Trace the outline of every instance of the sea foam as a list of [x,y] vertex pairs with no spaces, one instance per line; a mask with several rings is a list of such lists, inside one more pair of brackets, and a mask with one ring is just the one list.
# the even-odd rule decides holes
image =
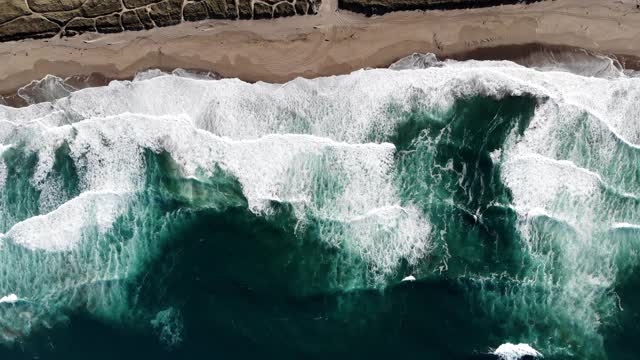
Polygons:
[[498,356],[502,360],[518,360],[525,356],[538,357],[542,358],[542,354],[529,345],[522,343],[518,344],[506,343],[501,345],[493,351],[493,354]]
[[[170,154],[181,177],[199,179],[212,175],[216,165],[239,181],[250,212],[258,216],[271,216],[273,203],[289,204],[300,228],[316,224],[322,241],[333,248],[346,250],[364,260],[382,283],[403,264],[411,270],[432,255],[434,226],[425,209],[400,196],[396,171],[398,150],[390,141],[408,114],[420,113],[443,121],[457,99],[480,96],[498,99],[514,96],[532,97],[538,101],[533,118],[521,132],[514,130],[501,147],[488,155],[511,196],[507,209],[515,209],[522,250],[527,254],[526,268],[505,286],[504,303],[486,305],[520,310],[513,323],[534,318],[553,329],[559,318],[576,320],[572,332],[597,336],[599,326],[616,310],[607,289],[616,282],[618,244],[607,235],[610,229],[639,223],[638,186],[640,79],[625,77],[597,78],[556,71],[538,71],[506,61],[431,62],[417,70],[415,61],[397,67],[401,70],[378,69],[357,71],[351,74],[310,80],[300,78],[284,84],[246,83],[236,79],[209,80],[156,72],[142,75],[133,81],[113,81],[108,86],[79,90],[63,98],[16,109],[0,105],[0,141],[4,149],[9,147],[36,154],[37,164],[28,181],[41,195],[36,214],[12,224],[3,236],[21,249],[2,247],[0,257],[44,250],[47,256],[72,254],[83,246],[83,232],[92,228],[105,235],[131,203],[131,198],[145,186],[145,151]],[[68,198],[53,179],[57,153],[65,145],[77,171],[79,195]],[[77,276],[80,284],[127,275],[126,271],[98,273],[85,275],[62,260],[49,268],[59,270],[62,276]],[[12,278],[1,284],[0,291],[15,291],[37,302],[61,289],[39,289],[31,296],[14,287],[19,281]],[[503,344],[495,354],[540,355],[537,351],[525,345]],[[545,354],[564,351],[560,343],[541,349]],[[479,223],[482,214],[456,203]],[[52,282],[42,274],[33,274],[39,285]],[[5,161],[0,169],[3,180],[8,177]],[[540,293],[547,294],[545,301],[534,301]],[[118,264],[118,254],[114,251],[112,264]],[[548,229],[562,229],[552,235]]]
[[14,294],[9,294],[9,295],[1,297],[0,300],[0,304],[4,303],[11,304],[18,302],[19,300],[18,296]]

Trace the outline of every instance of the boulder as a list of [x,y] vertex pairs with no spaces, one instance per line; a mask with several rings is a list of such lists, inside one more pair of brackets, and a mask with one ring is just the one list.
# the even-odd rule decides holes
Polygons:
[[238,0],[238,14],[240,19],[251,19],[253,14],[252,15],[252,11],[251,0]]
[[307,2],[305,1],[307,0],[296,0],[294,5],[296,13],[299,15],[303,15],[307,14],[307,10],[309,7]]
[[183,16],[184,20],[189,21],[199,21],[204,20],[208,18],[208,14],[206,6],[203,2],[191,2],[184,5],[183,11]]
[[74,18],[65,26],[64,31],[64,36],[74,36],[81,33],[88,32],[95,32],[96,30],[95,23],[95,19],[81,18]]
[[124,11],[121,16],[121,22],[124,29],[130,31],[138,31],[146,29],[138,17],[135,11]]
[[122,32],[123,29],[120,23],[120,14],[112,14],[114,15],[109,15],[96,18],[96,28],[99,33],[113,33]]
[[25,16],[13,20],[0,25],[0,41],[6,41],[27,38],[45,38],[55,36],[60,30],[60,26],[40,16]]
[[46,18],[59,24],[65,24],[75,17],[81,17],[82,15],[81,11],[78,9],[69,11],[61,12],[55,12],[45,13],[41,14]]
[[19,17],[31,14],[24,0],[3,0],[0,4],[0,24],[10,21]]
[[275,18],[284,17],[294,16],[296,14],[294,6],[290,3],[283,3],[285,2],[277,4],[274,8],[274,13],[273,17]]
[[227,4],[227,9],[228,17],[231,19],[237,19],[238,17],[238,11],[236,5],[236,1],[234,0],[226,0]]
[[125,7],[130,9],[142,7],[155,3],[162,1],[163,0],[123,0]]
[[94,17],[111,14],[122,11],[122,4],[120,0],[86,0],[82,6],[81,9],[84,17]]
[[149,6],[149,15],[153,20],[156,25],[160,27],[164,27],[174,25],[181,23],[182,19],[182,0],[166,0],[159,3]]
[[237,17],[237,13],[235,4],[235,0],[205,0],[202,2],[206,5],[209,15],[209,17],[215,19],[234,19]]
[[308,0],[309,6],[308,4],[307,14],[312,15],[318,14],[317,13],[320,5],[320,1],[310,0]]
[[260,2],[255,2],[254,5],[253,14],[253,18],[256,19],[271,19],[273,16],[273,7],[270,5]]
[[52,12],[67,11],[77,9],[83,4],[84,0],[27,0],[28,5],[31,10],[37,12]]
[[155,27],[153,22],[146,8],[140,8],[135,10],[136,14],[143,25],[145,29],[151,29]]

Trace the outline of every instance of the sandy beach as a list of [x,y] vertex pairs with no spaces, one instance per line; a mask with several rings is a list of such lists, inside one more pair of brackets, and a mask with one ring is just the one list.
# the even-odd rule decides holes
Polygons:
[[466,58],[472,57],[493,58],[513,58],[523,47],[512,46],[533,44],[582,48],[602,54],[618,56],[627,67],[636,67],[640,48],[640,13],[633,0],[563,0],[468,10],[395,12],[382,16],[368,17],[337,9],[336,0],[323,2],[319,15],[269,20],[234,21],[210,20],[139,32],[127,32],[116,34],[86,34],[74,37],[0,43],[0,94],[7,94],[30,81],[51,74],[63,77],[99,73],[109,78],[129,78],[139,71],[150,68],[166,69],[183,68],[213,71],[225,77],[235,77],[248,81],[284,82],[298,76],[313,77],[347,73],[363,67],[381,67],[414,52],[432,52],[441,57]]

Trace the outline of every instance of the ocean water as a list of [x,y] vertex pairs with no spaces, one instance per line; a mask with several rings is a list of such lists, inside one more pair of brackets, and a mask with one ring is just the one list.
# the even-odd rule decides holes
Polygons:
[[388,359],[637,359],[640,355],[640,142],[640,80],[614,67],[588,74],[565,71],[571,67],[524,67],[508,61],[446,61],[415,55],[387,69],[360,70],[348,75],[291,81],[285,84],[250,83],[183,72],[146,72],[131,80],[76,91],[52,76],[30,86],[31,92],[20,94],[30,106],[18,108],[0,105],[0,359]]

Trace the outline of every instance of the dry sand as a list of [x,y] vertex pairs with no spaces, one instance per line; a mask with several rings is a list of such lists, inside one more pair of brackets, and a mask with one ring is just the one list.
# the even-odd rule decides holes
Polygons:
[[458,57],[481,56],[485,58],[507,56],[506,46],[529,44],[533,43],[577,47],[605,54],[614,54],[631,61],[640,55],[640,10],[636,9],[635,0],[558,0],[525,5],[513,5],[479,9],[421,12],[399,12],[370,18],[349,12],[336,10],[336,0],[324,0],[319,15],[269,20],[234,21],[210,20],[145,31],[114,34],[86,34],[75,37],[0,43],[0,94],[9,93],[32,80],[52,74],[62,77],[100,73],[110,78],[129,78],[139,71],[150,68],[172,69],[177,67],[214,71],[226,77],[236,77],[248,81],[284,82],[298,76],[311,77],[347,73],[359,68],[384,66],[413,52],[432,52],[444,57]]

